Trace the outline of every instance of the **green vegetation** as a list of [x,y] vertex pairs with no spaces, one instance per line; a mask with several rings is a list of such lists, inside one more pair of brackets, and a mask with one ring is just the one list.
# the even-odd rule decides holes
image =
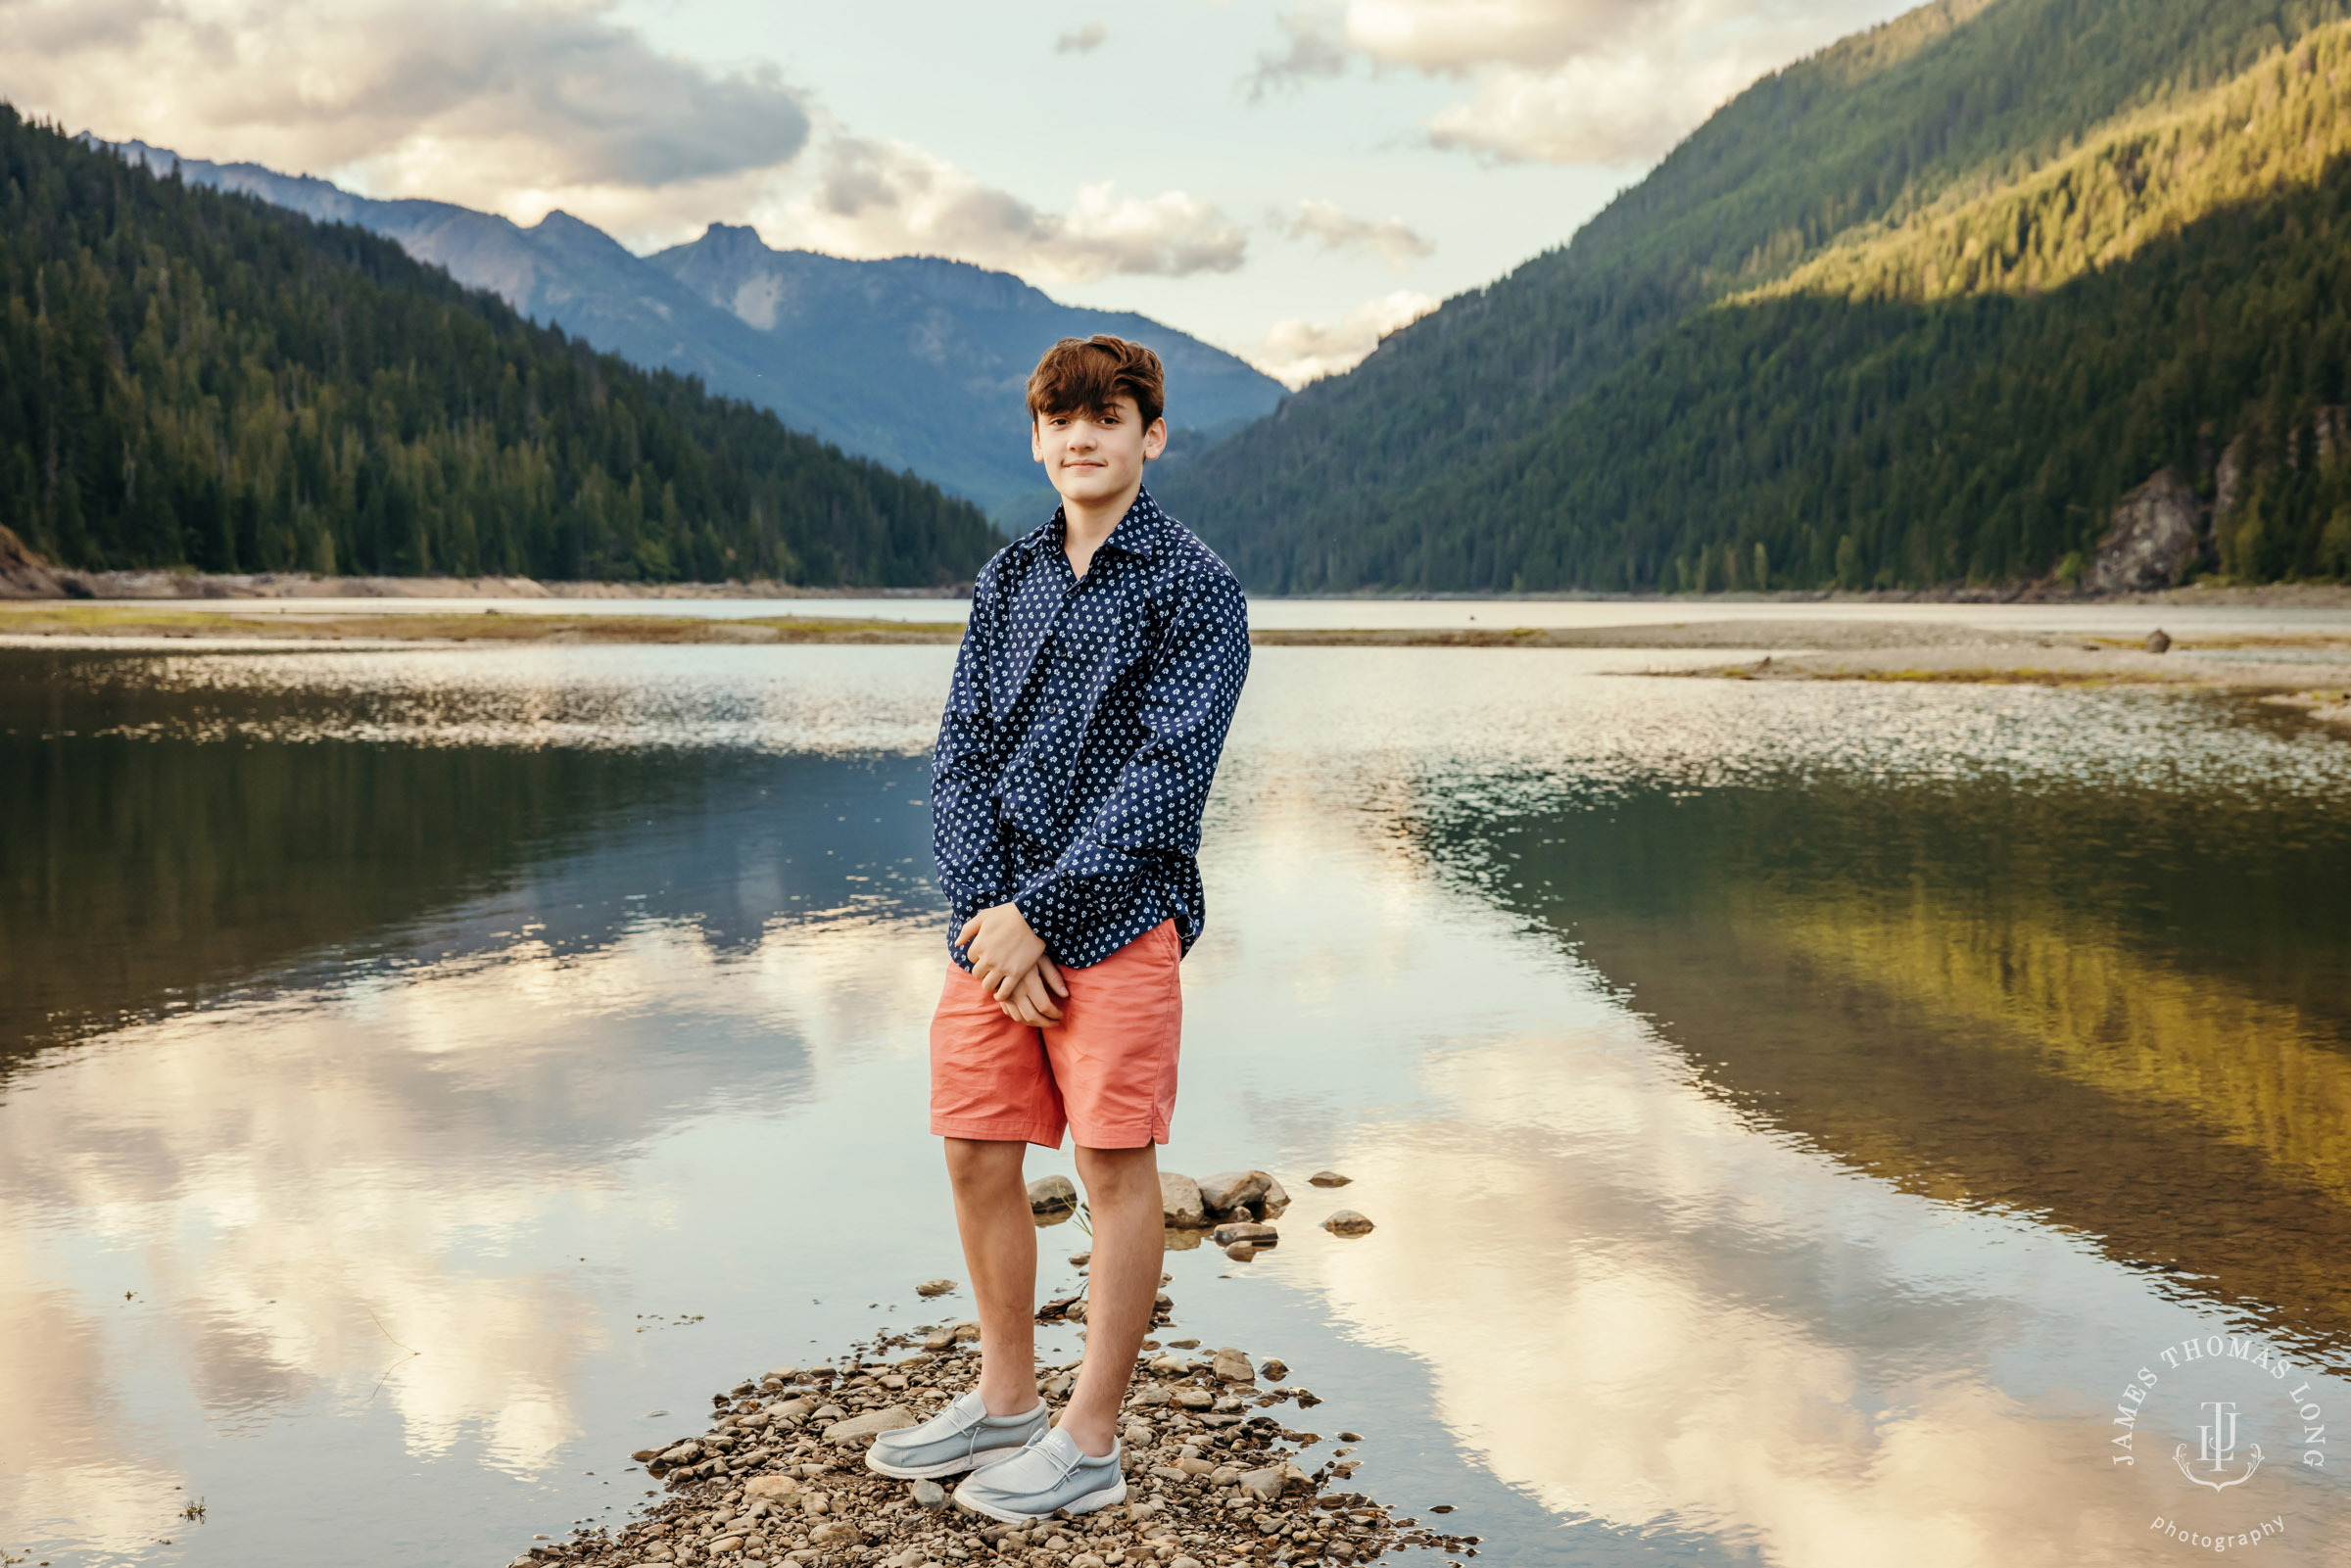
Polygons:
[[968,578],[998,541],[976,507],[783,427],[769,414],[597,353],[409,259],[393,241],[145,173],[0,107],[0,520],[61,564],[88,567],[193,567],[203,570],[489,574],[648,581],[765,576],[806,584],[928,586]]
[[1428,589],[1866,587],[2008,580],[2082,569],[2117,499],[2166,463],[2213,497],[2232,441],[2234,482],[2210,564],[2238,579],[2351,575],[2351,496],[2334,456],[2346,385],[2339,162],[2351,147],[2342,2],[1946,0],[1838,45],[1742,94],[1562,249],[1397,334],[1355,373],[1307,389],[1271,418],[1160,479],[1162,499],[1210,536],[1255,588],[1292,592],[1375,585]]

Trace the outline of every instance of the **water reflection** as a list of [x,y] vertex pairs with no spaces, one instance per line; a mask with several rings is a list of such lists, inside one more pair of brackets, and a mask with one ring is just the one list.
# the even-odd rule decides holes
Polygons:
[[[2177,1506],[2154,1472],[2115,1473],[2101,1424],[2125,1364],[2188,1332],[2249,1321],[2325,1359],[2343,1345],[2344,1153],[2346,746],[2164,694],[1765,688],[1610,676],[1608,655],[1266,649],[1243,708],[1210,833],[1211,931],[1188,965],[1185,1091],[1172,1165],[1348,1169],[1343,1196],[1303,1189],[1279,1249],[1242,1270],[1205,1250],[1170,1259],[1187,1332],[1279,1352],[1368,1443],[1361,1485],[1472,1511],[1495,1561],[1849,1564],[2168,1561],[2145,1517]],[[36,828],[0,847],[0,1540],[60,1561],[503,1561],[531,1531],[623,1506],[610,1461],[677,1425],[646,1413],[872,1324],[955,1256],[921,1110],[923,1030],[939,965],[922,757],[944,649],[694,649],[0,655],[0,808]],[[2329,1561],[2340,1487],[2279,1467],[2280,1561]],[[180,1486],[215,1502],[207,1526],[162,1549]],[[1341,1196],[1380,1224],[1357,1243],[1313,1228]]]
[[1642,793],[1587,806],[1438,818],[1431,851],[1497,900],[1553,929],[1617,986],[1735,1102],[1908,1189],[2027,1212],[2094,1237],[2113,1256],[2157,1268],[2320,1350],[2351,1346],[2351,1290],[2339,1263],[2351,1251],[2351,949],[2339,939],[2351,894],[2351,823],[2332,811],[2141,791],[1882,790],[1812,782],[1799,788]]

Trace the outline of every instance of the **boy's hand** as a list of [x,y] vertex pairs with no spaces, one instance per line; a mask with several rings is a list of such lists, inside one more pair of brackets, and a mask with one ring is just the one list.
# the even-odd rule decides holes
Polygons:
[[1063,1015],[1054,998],[1068,996],[1068,986],[1050,958],[1040,957],[1034,967],[1015,987],[1011,996],[998,1004],[1006,1016],[1024,1024],[1041,1028],[1060,1021]]
[[994,993],[1000,1004],[1009,1001],[1020,981],[1032,974],[1044,954],[1043,940],[1035,935],[1015,904],[1008,902],[982,910],[962,927],[955,940],[966,950],[975,979]]

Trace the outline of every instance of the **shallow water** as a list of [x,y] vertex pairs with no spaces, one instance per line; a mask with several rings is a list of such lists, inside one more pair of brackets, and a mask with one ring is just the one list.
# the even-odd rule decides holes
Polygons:
[[[1493,1562],[1850,1564],[2148,1563],[2189,1551],[2149,1519],[2207,1533],[2279,1519],[2263,1561],[2345,1562],[2343,1458],[2308,1433],[2351,1414],[2351,745],[2301,721],[2179,693],[1728,683],[1620,674],[1625,657],[1555,650],[1261,649],[1208,825],[1211,929],[1187,963],[1185,1080],[1169,1167],[1269,1166],[1297,1196],[1279,1249],[1241,1266],[1205,1248],[1170,1258],[1181,1330],[1288,1359],[1323,1432],[1365,1432],[1356,1485],[1412,1509],[1451,1501]],[[964,1316],[968,1299],[919,1303],[914,1282],[961,1272],[923,1110],[923,1031],[943,958],[928,861],[925,755],[951,648],[576,648],[257,653],[0,652],[0,1550],[62,1563],[504,1563],[536,1533],[621,1514],[647,1491],[625,1452],[693,1428],[708,1391],[894,1320]],[[2204,1400],[2241,1406],[2231,1467],[2195,1469]],[[2141,1367],[2159,1374],[2122,1467],[2115,1404]],[[2283,1360],[2290,1376],[2178,1347],[2216,1334]],[[1314,1226],[1342,1203],[1379,1223],[1354,1242]],[[1325,1164],[1357,1178],[1333,1195],[1301,1179]]]

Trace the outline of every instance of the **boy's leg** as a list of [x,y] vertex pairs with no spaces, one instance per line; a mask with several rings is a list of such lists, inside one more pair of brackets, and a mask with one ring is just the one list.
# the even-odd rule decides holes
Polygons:
[[1077,1148],[1077,1165],[1086,1188],[1092,1230],[1085,1350],[1080,1375],[1059,1423],[1084,1453],[1098,1456],[1110,1453],[1141,1342],[1149,1328],[1164,1262],[1163,1206],[1154,1145],[1147,1142],[1137,1149]]
[[959,1232],[978,1308],[983,1358],[980,1392],[991,1416],[1011,1416],[1033,1409],[1037,1403],[1034,1352],[1036,1236],[1023,1177],[1024,1142],[976,1140],[948,1136],[944,1141]]

